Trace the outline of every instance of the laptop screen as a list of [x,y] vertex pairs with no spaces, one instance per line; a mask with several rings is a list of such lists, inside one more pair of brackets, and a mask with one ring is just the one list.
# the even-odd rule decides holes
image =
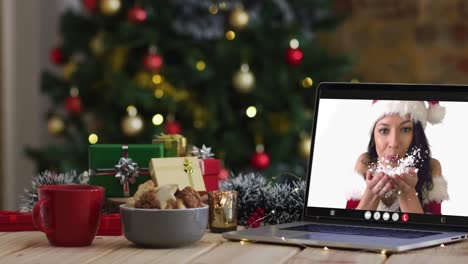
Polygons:
[[468,166],[468,118],[468,87],[432,85],[325,83],[319,86],[315,106],[315,121],[313,129],[307,196],[307,216],[317,216],[358,219],[375,222],[424,223],[447,225],[466,225],[468,214]]

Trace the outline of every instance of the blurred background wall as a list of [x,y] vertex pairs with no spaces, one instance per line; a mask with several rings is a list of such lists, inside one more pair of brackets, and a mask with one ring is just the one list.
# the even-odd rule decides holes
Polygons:
[[468,23],[465,19],[468,15],[468,2],[463,0],[417,0],[413,1],[395,0],[384,0],[380,1],[366,0],[340,0],[335,2],[336,10],[347,16],[346,20],[331,34],[323,38],[333,52],[340,52],[350,55],[354,60],[354,74],[360,81],[377,82],[406,82],[429,83],[466,83],[468,68]]
[[57,22],[59,13],[66,5],[70,5],[71,1],[51,0],[40,1],[30,0],[1,0],[1,56],[1,81],[0,85],[1,95],[1,124],[2,131],[1,136],[1,162],[0,183],[1,209],[16,209],[19,196],[25,187],[30,188],[30,179],[36,172],[35,164],[24,156],[24,146],[29,145],[36,146],[48,140],[46,125],[43,120],[43,112],[48,100],[40,95],[40,73],[43,68],[51,66],[48,58],[50,46],[57,40]]

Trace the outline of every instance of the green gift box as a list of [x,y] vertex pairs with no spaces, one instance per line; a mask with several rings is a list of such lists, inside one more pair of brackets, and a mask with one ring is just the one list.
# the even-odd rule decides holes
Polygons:
[[[151,158],[158,158],[163,157],[164,149],[162,144],[131,144],[127,145],[113,144],[97,144],[89,146],[89,165],[90,173],[89,184],[101,186],[105,187],[105,194],[107,198],[112,197],[128,197],[133,195],[137,190],[139,185],[151,179],[148,170],[148,165]],[[133,174],[125,183],[121,183],[120,179],[116,177],[118,172],[115,165],[120,165],[121,159],[125,157],[131,160],[131,165],[137,165],[139,171],[137,175]]]

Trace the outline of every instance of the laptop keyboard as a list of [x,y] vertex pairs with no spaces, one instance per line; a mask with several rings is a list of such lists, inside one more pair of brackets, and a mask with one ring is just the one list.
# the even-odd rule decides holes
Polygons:
[[333,225],[307,224],[308,225],[294,226],[295,227],[280,228],[283,230],[287,230],[302,231],[311,232],[330,233],[335,234],[358,235],[363,236],[384,237],[388,237],[406,239],[410,239],[419,238],[427,236],[439,234],[440,233],[435,232],[417,231],[411,230],[378,228],[350,226],[337,225]]

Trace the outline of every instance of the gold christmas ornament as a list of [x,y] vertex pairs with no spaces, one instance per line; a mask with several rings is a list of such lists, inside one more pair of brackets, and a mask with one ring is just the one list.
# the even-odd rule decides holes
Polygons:
[[242,93],[248,93],[252,91],[254,87],[255,82],[255,78],[253,74],[250,72],[248,64],[242,64],[240,70],[234,74],[233,79],[233,85],[236,89],[238,91]]
[[105,48],[104,41],[104,33],[100,32],[99,31],[90,41],[89,46],[92,52],[97,56],[99,56],[103,54]]
[[304,159],[308,159],[310,155],[311,138],[306,136],[302,137],[298,144],[298,149],[300,156]]
[[246,27],[249,21],[249,16],[247,12],[242,8],[237,8],[233,10],[230,16],[229,21],[230,25],[236,29],[240,30]]
[[132,115],[127,115],[122,119],[121,126],[123,133],[127,136],[135,136],[139,134],[143,129],[143,121],[139,115],[131,116]]
[[307,88],[312,87],[313,83],[313,82],[312,78],[308,77],[307,77],[303,79],[302,82],[302,87]]
[[155,89],[154,92],[154,96],[159,99],[161,99],[164,95],[164,90],[161,88],[159,87]]
[[64,130],[65,126],[64,121],[59,116],[55,115],[53,115],[53,116],[49,118],[47,125],[48,130],[49,134],[53,135],[57,135],[61,134]]
[[209,8],[209,12],[214,15],[218,13],[218,7],[215,5],[211,5]]
[[154,74],[152,77],[152,81],[155,85],[159,85],[160,84],[164,81],[164,77],[162,75],[158,74]]
[[206,66],[206,63],[202,60],[198,60],[196,63],[196,68],[198,71],[202,71],[205,70]]
[[76,70],[77,68],[77,64],[75,62],[71,61],[65,65],[63,69],[64,79],[66,80],[70,80],[71,77]]
[[115,14],[120,10],[121,6],[121,1],[119,0],[101,0],[100,3],[100,9],[103,14],[108,15],[113,15]]
[[234,40],[235,38],[235,32],[231,30],[230,30],[226,32],[225,35],[226,39],[229,40]]

